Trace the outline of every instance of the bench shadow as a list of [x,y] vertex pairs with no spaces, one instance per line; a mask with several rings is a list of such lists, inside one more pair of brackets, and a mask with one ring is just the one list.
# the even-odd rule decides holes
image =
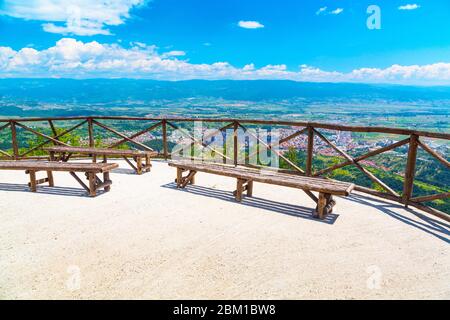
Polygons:
[[[56,186],[54,187],[42,186],[38,186],[35,193],[39,194],[56,195],[62,196],[85,197],[90,198],[86,191],[82,188],[64,187],[60,187]],[[23,192],[32,193],[27,185],[23,184],[4,183],[0,183],[0,191]],[[97,190],[97,196],[103,194],[105,190]]]
[[[447,243],[450,243],[450,224],[440,220],[432,218],[424,214],[420,213],[420,211],[414,208],[405,208],[403,205],[386,201],[384,199],[357,194],[353,194],[345,199],[363,205],[372,207],[376,209],[380,212],[387,215],[412,227],[416,228],[429,234]],[[416,216],[419,220],[412,219],[409,217],[393,210],[394,209],[402,209]]]
[[111,173],[118,174],[134,175],[136,174],[134,170],[130,168],[129,169],[127,168],[116,168],[111,171]]
[[[288,204],[280,202],[259,198],[254,196],[252,197],[244,197],[241,203],[242,205],[271,211],[283,214],[327,224],[333,225],[339,215],[335,214],[329,214],[322,220],[313,217],[314,209],[306,207]],[[162,187],[181,191],[226,201],[236,203],[235,197],[232,192],[196,185],[189,185],[185,188],[177,188],[177,184],[173,182],[160,186]]]

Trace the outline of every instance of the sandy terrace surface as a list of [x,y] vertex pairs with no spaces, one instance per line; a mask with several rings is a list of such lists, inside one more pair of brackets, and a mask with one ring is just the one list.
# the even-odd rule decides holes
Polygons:
[[119,160],[121,167],[112,174],[113,185],[111,192],[92,198],[86,197],[75,181],[66,173],[55,173],[57,188],[41,187],[39,193],[30,193],[25,185],[27,177],[23,172],[0,171],[0,298],[76,298],[127,298],[140,299],[209,298],[228,299],[279,298],[284,299],[325,298],[329,299],[362,298],[450,298],[450,229],[448,223],[404,209],[399,205],[360,195],[338,199],[334,214],[325,223],[310,218],[313,202],[299,190],[255,183],[254,198],[246,198],[242,204],[235,203],[231,192],[236,187],[233,179],[198,173],[196,184],[184,191],[174,188],[175,169],[162,162],[154,162],[153,172],[140,176],[131,174],[125,163]]

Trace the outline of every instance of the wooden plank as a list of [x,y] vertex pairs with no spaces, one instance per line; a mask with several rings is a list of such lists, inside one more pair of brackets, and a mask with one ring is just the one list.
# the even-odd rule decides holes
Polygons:
[[[110,173],[108,172],[104,172],[103,175],[104,187],[105,192],[111,191],[110,190],[110,186],[112,183],[111,179],[110,178]],[[109,183],[107,186],[106,183]]]
[[45,171],[66,171],[89,172],[95,172],[99,173],[112,170],[118,167],[118,164],[112,163],[69,163],[65,162],[45,161],[0,161],[0,170],[22,170]]
[[314,131],[312,127],[308,127],[307,129],[308,133],[307,153],[306,164],[306,174],[307,176],[311,176],[312,174],[312,160],[313,156],[314,136]]
[[128,164],[134,171],[138,172],[138,168],[125,156],[123,156],[124,159]]
[[54,181],[53,172],[50,170],[48,170],[47,173],[48,182],[50,187],[53,187],[54,185]]
[[[278,143],[276,143],[270,144],[271,148],[273,148],[281,145],[281,144],[286,142],[296,137],[297,136],[302,134],[307,131],[308,128],[305,128],[292,134],[286,137],[279,140]],[[255,155],[260,151],[256,150],[247,156],[247,158],[250,158]]]
[[313,131],[325,142],[336,151],[342,155],[348,162],[352,162],[352,164],[367,176],[371,180],[379,185],[391,194],[395,196],[399,196],[397,192],[396,192],[386,184],[374,175],[369,171],[363,167],[344,151],[335,145],[328,139],[319,132],[316,130]]
[[243,193],[243,187],[246,180],[237,178],[237,185],[236,189],[235,196],[236,201],[240,202],[242,201]]
[[317,210],[318,218],[323,220],[326,214],[325,209],[327,204],[327,200],[325,194],[325,193],[320,192],[319,195],[319,197],[317,205]]
[[193,170],[247,180],[251,180],[259,182],[291,187],[302,189],[309,192],[312,191],[328,193],[339,195],[347,195],[352,188],[348,188],[353,184],[343,182],[329,181],[321,178],[303,177],[302,176],[286,175],[267,174],[264,172],[248,172],[244,169],[234,170],[234,167],[226,167],[222,165],[218,165],[214,166],[210,165],[181,163],[170,162],[169,165],[175,167],[182,168],[186,170]]
[[313,176],[320,176],[327,173],[331,172],[335,170],[346,166],[351,165],[355,162],[358,162],[368,158],[396,148],[405,144],[409,143],[409,138],[402,140],[388,146],[377,149],[360,156],[357,157],[352,160],[354,161],[346,161],[339,163],[327,168],[321,170],[313,174]]
[[[240,123],[286,126],[303,127],[310,126],[321,129],[357,132],[374,132],[390,134],[405,135],[409,135],[413,134],[425,137],[450,140],[450,133],[434,132],[399,128],[372,126],[352,126],[337,124],[312,122],[298,121],[262,120],[256,119],[245,119],[223,118],[219,120],[216,118],[181,118],[167,117],[163,118],[159,117],[134,117],[112,116],[96,116],[95,119],[112,120],[125,120],[148,121],[159,121],[164,119],[168,121],[191,122],[195,121],[210,122],[227,122],[240,121]],[[78,120],[86,119],[86,117],[40,117],[32,118],[22,118],[21,121],[24,122],[47,121],[49,119],[56,121],[57,120]],[[0,122],[4,122],[14,120],[12,119],[2,119]]]
[[371,180],[379,185],[391,194],[397,197],[400,195],[378,178],[368,170],[361,166],[359,163],[355,162],[354,165],[362,172],[368,176]]
[[284,138],[280,139],[279,143],[277,144],[281,145],[281,144],[286,142],[302,134],[308,130],[308,126],[307,128],[303,128],[302,130],[297,131],[294,133]]
[[36,173],[36,172],[31,170],[27,172],[29,172],[30,180],[30,181],[29,185],[32,192],[36,192],[37,190]]
[[[55,136],[53,137],[59,141],[59,138],[67,134],[81,126],[85,124],[87,122],[85,121],[82,122],[66,130]],[[47,140],[43,142],[32,148],[28,150],[24,153],[20,155],[20,157],[24,157],[28,154],[40,148],[51,141],[52,140]]]
[[89,187],[73,172],[69,172],[72,177],[89,193],[90,191]]
[[191,181],[194,177],[197,172],[193,170],[191,170],[186,177],[183,177],[182,180],[183,180],[181,184],[181,188],[185,188]]
[[236,121],[234,121],[233,124],[233,162],[236,167],[238,164],[238,133],[239,123]]
[[141,147],[142,148],[149,151],[154,151],[153,149],[139,142],[135,141],[127,136],[121,133],[114,129],[110,128],[107,126],[95,120],[93,120],[93,123],[101,127],[106,130],[111,132],[125,139],[129,142]]
[[13,152],[13,156],[16,161],[19,157],[18,146],[17,135],[16,126],[16,122],[12,121],[10,123],[11,131],[11,135]]
[[135,156],[136,165],[137,169],[137,173],[138,175],[142,174],[142,158],[141,156],[137,156],[136,158]]
[[417,154],[418,138],[416,135],[411,135],[410,140],[408,154],[407,162],[405,170],[405,177],[404,184],[402,200],[406,207],[410,199],[413,191],[413,187],[415,172]]
[[90,117],[87,119],[88,123],[88,131],[89,145],[90,147],[94,147],[95,145],[95,141],[93,125],[93,119],[94,118]]
[[[312,122],[298,121],[247,119],[224,118],[220,119],[214,118],[199,118],[177,117],[167,117],[163,118],[159,117],[139,117],[117,116],[96,116],[95,119],[112,120],[124,120],[147,121],[155,121],[164,119],[168,121],[191,122],[195,121],[210,122],[227,122],[240,121],[240,123],[287,126],[302,127],[310,126],[321,129],[322,129],[357,132],[375,132],[391,134],[404,135],[416,134],[420,136],[450,140],[450,133],[432,132],[406,129],[402,128],[397,128],[373,126],[352,126],[337,124]],[[46,120],[49,118],[25,118],[21,121],[39,121]],[[69,119],[81,119],[84,117],[69,117]],[[63,120],[67,118],[53,118],[53,120]]]
[[177,176],[176,181],[178,189],[180,186],[181,188],[182,180],[183,176],[182,178],[183,169],[178,167],[177,168]]
[[419,146],[434,157],[439,161],[445,166],[448,168],[450,168],[450,162],[448,161],[442,156],[438,153],[432,149],[427,145],[418,139],[417,138],[417,142]]
[[90,172],[88,173],[89,187],[89,196],[94,197],[96,196],[96,189],[97,191],[96,182],[96,177],[95,173]]
[[1,154],[9,158],[13,159],[15,157],[12,156],[8,153],[0,149],[0,154]]
[[424,202],[436,200],[440,199],[444,199],[450,197],[450,192],[446,192],[444,193],[436,194],[423,196],[411,198],[410,200],[414,202]]
[[10,122],[9,122],[5,124],[0,126],[0,131],[4,129],[5,129],[10,126]]
[[445,221],[450,222],[450,215],[441,211],[438,210],[410,200],[408,203],[408,205],[416,208],[428,213],[441,219]]
[[24,129],[35,134],[43,137],[56,143],[57,144],[66,145],[64,146],[69,146],[69,145],[65,143],[47,135],[33,129],[18,122],[16,122],[16,125],[19,126]]
[[254,168],[239,165],[239,166],[230,165],[213,163],[205,163],[207,162],[198,163],[186,161],[170,161],[168,166],[174,166],[193,167],[201,169],[211,169],[215,171],[228,173],[238,175],[250,175],[248,174],[257,175],[262,175],[266,176],[275,177],[286,180],[303,181],[307,182],[310,181],[314,181],[319,184],[336,185],[341,187],[353,185],[352,183],[344,182],[322,178],[312,178],[302,175],[295,171],[285,172],[275,170],[265,169],[261,170]]
[[196,139],[191,135],[183,130],[182,131],[179,127],[172,123],[168,122],[166,123],[176,130],[179,130],[179,132],[189,138],[196,143],[201,145],[206,148],[218,154],[223,157],[227,158],[227,159],[231,160],[232,159],[211,147],[201,141],[199,141]]
[[241,125],[240,125],[245,131],[247,133],[252,136],[256,139],[267,148],[273,151],[280,157],[285,160],[288,164],[292,166],[293,168],[302,173],[306,173],[303,170],[287,158],[280,152],[277,150],[273,150],[271,146],[260,139],[254,134],[246,128]]
[[248,181],[247,182],[247,186],[246,191],[247,189],[247,195],[248,197],[252,197],[253,195],[253,182],[254,181],[250,180]]
[[[161,121],[157,123],[152,125],[128,137],[129,139],[133,139],[148,132],[153,130],[157,127],[161,125]],[[108,148],[113,148],[118,146],[128,141],[125,139],[123,139],[110,145]]]
[[163,149],[163,153],[164,159],[168,160],[168,151],[167,134],[167,124],[166,120],[163,120],[162,123],[162,131]]
[[363,155],[359,156],[353,159],[357,162],[382,153],[392,150],[396,148],[404,145],[408,143],[409,143],[410,139],[409,137],[405,139],[404,139],[384,147],[374,150]]
[[[54,138],[59,141],[58,137],[56,136],[58,135],[57,132],[57,131],[54,125],[52,120],[48,120],[48,122],[52,131],[53,135]],[[55,142],[53,143],[56,145],[58,145]]]

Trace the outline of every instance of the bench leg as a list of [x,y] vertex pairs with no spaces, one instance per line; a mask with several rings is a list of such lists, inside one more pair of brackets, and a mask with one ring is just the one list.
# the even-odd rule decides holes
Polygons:
[[184,170],[182,168],[178,168],[177,166],[177,176],[176,178],[177,188],[180,188],[181,186],[183,177],[182,174]]
[[245,192],[246,191],[248,197],[252,197],[253,193],[253,180],[237,179],[237,187],[233,194],[236,198],[237,201],[242,201],[244,191]]
[[32,192],[36,192],[37,190],[36,176],[36,172],[34,171],[29,171],[28,174],[29,172],[30,180],[30,189]]
[[54,187],[54,180],[52,171],[47,171],[47,173],[48,183],[50,187]]
[[[103,175],[103,182],[106,183],[110,181],[110,179],[109,172],[104,172]],[[104,187],[104,191],[106,192],[110,191],[110,187],[111,188],[109,185]]]
[[149,172],[151,171],[152,163],[151,165],[151,160],[149,155],[146,155],[145,158],[145,172]]
[[324,193],[319,193],[319,197],[317,207],[317,211],[318,217],[319,219],[323,219],[326,214],[325,212],[326,202],[326,198]]
[[96,195],[96,177],[95,173],[90,172],[88,173],[89,185],[89,194],[91,197],[95,197]]
[[175,180],[176,183],[178,188],[184,188],[188,185],[186,184],[194,184],[195,175],[197,172],[198,171],[190,170],[189,172],[184,178],[183,176],[183,172],[185,171],[187,171],[182,168],[177,168],[177,177]]
[[235,195],[236,201],[241,202],[242,200],[243,194],[242,196],[244,189],[244,185],[246,181],[247,180],[241,179],[237,179],[237,187],[235,193]]
[[140,156],[136,157],[135,159],[137,166],[137,174],[140,175],[142,174],[142,157]]
[[102,160],[103,163],[107,163],[107,156],[105,155],[103,155],[103,162]]
[[253,180],[252,182],[251,180],[247,182],[246,191],[247,189],[247,195],[248,197],[252,197],[253,193]]
[[332,213],[333,209],[334,206],[336,202],[333,199],[332,195],[330,194],[323,193],[319,193],[319,197],[317,207],[317,214],[319,219],[324,219],[327,214]]

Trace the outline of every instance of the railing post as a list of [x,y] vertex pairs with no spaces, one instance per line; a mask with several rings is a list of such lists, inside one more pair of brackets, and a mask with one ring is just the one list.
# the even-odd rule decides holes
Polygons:
[[12,141],[13,155],[15,160],[18,160],[19,156],[18,146],[17,135],[16,126],[16,122],[14,121],[10,121],[11,135]]
[[168,158],[168,152],[167,135],[167,122],[165,118],[163,121],[162,119],[162,133],[163,147],[163,151],[164,159],[167,160]]
[[314,134],[313,127],[309,126],[306,128],[308,128],[307,135],[308,133],[307,149],[306,168],[306,174],[307,176],[311,176],[312,174],[312,162],[313,154],[314,138]]
[[408,154],[407,162],[405,172],[405,177],[402,200],[406,208],[408,205],[408,203],[412,195],[414,184],[415,169],[416,165],[418,141],[418,136],[413,133],[410,137],[409,147]]
[[239,125],[237,121],[234,121],[233,126],[233,149],[234,147],[233,153],[234,165],[237,166],[238,162],[238,129]]
[[94,147],[95,145],[94,135],[92,118],[90,117],[86,120],[88,120],[88,127],[89,143],[89,147]]
[[[50,119],[48,119],[48,122],[53,134],[53,137],[57,140],[59,141],[59,137],[58,139],[57,135],[58,134],[56,129],[54,125],[52,120]],[[53,140],[53,145],[57,145],[58,144],[54,141]]]

